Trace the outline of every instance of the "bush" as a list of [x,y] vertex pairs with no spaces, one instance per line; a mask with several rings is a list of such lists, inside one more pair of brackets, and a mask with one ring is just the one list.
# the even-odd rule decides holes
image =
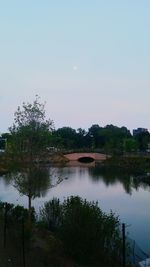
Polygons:
[[59,199],[53,198],[52,200],[45,203],[43,208],[40,209],[40,220],[43,226],[45,226],[48,230],[53,231],[57,230],[59,227],[61,223],[62,219],[62,205],[60,203]]
[[[58,200],[54,199],[46,203],[44,207],[41,211],[41,218],[46,224],[50,223],[50,230],[53,222],[57,234],[64,243],[64,247],[66,254],[79,262],[84,263],[99,263],[103,264],[107,266],[117,266],[116,262],[120,261],[121,250],[120,223],[117,217],[111,212],[110,214],[106,214],[98,207],[98,203],[86,201],[77,196],[73,197],[67,198],[61,205]],[[54,214],[56,210],[56,214]]]

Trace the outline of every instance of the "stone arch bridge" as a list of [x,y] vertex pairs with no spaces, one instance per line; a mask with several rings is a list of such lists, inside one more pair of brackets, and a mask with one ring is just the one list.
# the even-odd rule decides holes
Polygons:
[[82,161],[80,162],[84,161],[82,162],[98,161],[102,161],[106,160],[109,156],[105,154],[97,153],[71,153],[67,154],[64,154],[65,157],[70,161]]

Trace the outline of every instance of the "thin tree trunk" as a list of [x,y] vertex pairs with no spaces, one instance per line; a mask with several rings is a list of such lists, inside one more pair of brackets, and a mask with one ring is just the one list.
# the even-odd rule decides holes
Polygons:
[[31,205],[32,201],[32,197],[29,193],[28,198],[28,210],[29,214],[28,212],[28,219],[30,225],[31,223],[32,209],[32,203]]

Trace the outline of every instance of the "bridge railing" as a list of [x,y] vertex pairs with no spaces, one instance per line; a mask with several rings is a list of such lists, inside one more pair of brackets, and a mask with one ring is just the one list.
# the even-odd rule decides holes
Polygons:
[[107,152],[102,149],[91,149],[86,148],[84,149],[63,149],[59,150],[61,153],[66,154],[81,153],[96,153],[107,154],[105,153]]

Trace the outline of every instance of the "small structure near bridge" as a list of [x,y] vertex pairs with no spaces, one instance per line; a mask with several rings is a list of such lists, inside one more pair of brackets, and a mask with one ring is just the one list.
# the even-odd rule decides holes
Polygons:
[[83,163],[87,162],[98,161],[102,161],[106,160],[106,159],[111,156],[109,156],[105,154],[97,153],[72,153],[68,154],[63,155],[70,161],[76,161],[85,162]]

